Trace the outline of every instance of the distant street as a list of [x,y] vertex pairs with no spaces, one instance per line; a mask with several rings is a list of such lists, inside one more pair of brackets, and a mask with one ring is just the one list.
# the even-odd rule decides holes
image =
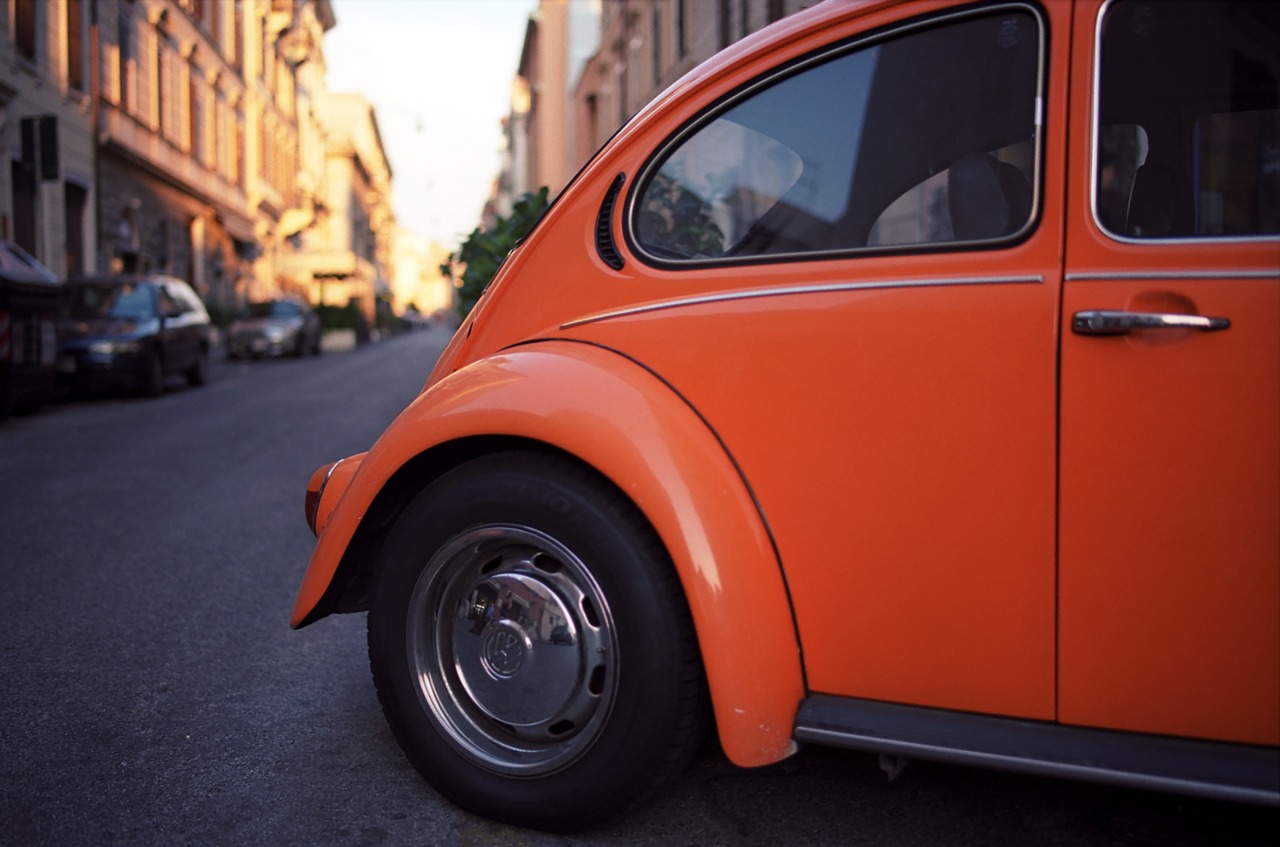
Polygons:
[[438,797],[406,763],[383,720],[367,668],[363,614],[329,618],[298,633],[288,630],[288,617],[313,541],[303,519],[303,491],[310,472],[326,461],[365,450],[418,391],[448,337],[434,328],[316,359],[213,363],[208,386],[192,390],[176,380],[159,400],[107,396],[58,402],[37,414],[0,422],[0,845],[18,847],[124,845],[667,845],[1129,845],[1171,847],[1280,844],[1280,813],[1267,810],[915,762],[891,783],[870,756],[813,748],[780,765],[759,771],[736,770],[710,742],[669,792],[604,829],[571,839],[514,829],[465,815]]

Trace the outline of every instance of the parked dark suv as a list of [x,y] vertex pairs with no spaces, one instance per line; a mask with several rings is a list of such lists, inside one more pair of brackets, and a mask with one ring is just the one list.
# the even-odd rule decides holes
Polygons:
[[63,384],[76,388],[125,387],[153,397],[162,393],[167,377],[180,373],[194,386],[205,384],[210,343],[210,318],[199,298],[187,283],[177,278],[156,274],[73,278],[64,287],[60,329],[59,377]]

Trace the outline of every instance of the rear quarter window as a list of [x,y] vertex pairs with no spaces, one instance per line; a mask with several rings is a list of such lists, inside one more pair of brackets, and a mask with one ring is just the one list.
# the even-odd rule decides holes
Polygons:
[[642,174],[630,202],[628,237],[640,254],[657,263],[696,263],[867,250],[928,248],[958,243],[1002,242],[1024,234],[1035,220],[1044,25],[1031,6],[1011,5],[917,22],[868,41],[840,47],[748,88],[668,142]]

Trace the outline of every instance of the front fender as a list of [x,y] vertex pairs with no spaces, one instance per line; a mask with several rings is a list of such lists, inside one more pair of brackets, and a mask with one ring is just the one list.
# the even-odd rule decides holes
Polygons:
[[419,396],[390,426],[362,460],[320,534],[293,613],[293,626],[308,622],[329,585],[352,538],[380,490],[403,465],[435,447],[478,436],[506,436],[546,443],[580,459],[608,477],[635,503],[661,537],[681,579],[696,627],[723,748],[730,759],[741,766],[767,765],[795,751],[791,735],[796,710],[804,691],[799,645],[779,561],[752,494],[713,431],[676,392],[638,364],[610,350],[579,342],[549,341],[519,347],[471,364],[443,379]]

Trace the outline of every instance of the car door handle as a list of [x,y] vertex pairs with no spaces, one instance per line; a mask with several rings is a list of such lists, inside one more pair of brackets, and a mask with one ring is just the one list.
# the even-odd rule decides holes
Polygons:
[[1074,313],[1072,320],[1072,332],[1082,335],[1120,335],[1138,329],[1191,329],[1208,332],[1228,329],[1231,324],[1228,318],[1170,313],[1129,312],[1117,310],[1087,310]]

